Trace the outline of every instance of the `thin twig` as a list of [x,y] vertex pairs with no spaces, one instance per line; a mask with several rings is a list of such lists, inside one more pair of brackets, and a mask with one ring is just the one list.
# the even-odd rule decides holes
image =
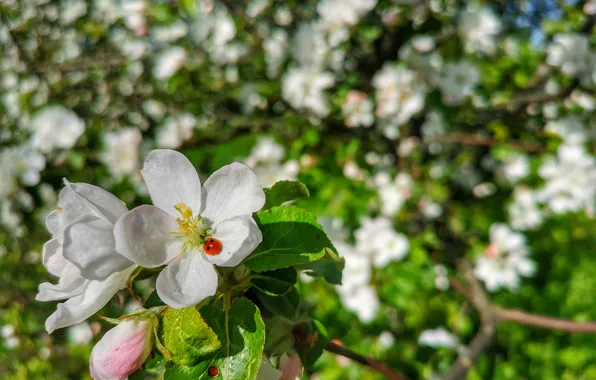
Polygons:
[[493,146],[500,144],[508,145],[510,147],[534,153],[544,152],[544,147],[537,144],[516,142],[516,141],[503,142],[491,137],[472,134],[465,134],[457,133],[455,134],[443,134],[431,137],[427,139],[429,141],[447,143],[458,143],[466,145]]
[[560,330],[575,333],[596,333],[596,322],[581,322],[549,317],[530,313],[520,310],[498,308],[495,310],[500,321],[506,321],[515,322],[526,325],[553,330]]
[[498,325],[504,322],[514,322],[525,325],[553,330],[558,330],[575,333],[596,333],[596,322],[581,322],[556,318],[534,314],[519,310],[502,308],[492,304],[486,292],[474,275],[471,263],[463,259],[458,266],[459,271],[463,276],[468,286],[468,288],[457,279],[450,279],[450,286],[464,296],[482,316],[482,326],[467,348],[463,349],[457,361],[447,373],[441,377],[441,380],[453,380],[465,378],[465,375],[491,343],[493,339]]
[[369,367],[382,374],[391,380],[406,380],[406,378],[396,372],[388,367],[383,363],[375,359],[364,356],[354,352],[344,347],[334,343],[330,342],[325,346],[325,350],[330,352],[353,360],[361,364]]
[[490,324],[483,325],[466,348],[462,349],[456,363],[451,368],[448,373],[439,378],[442,380],[455,380],[464,379],[467,372],[474,364],[485,350],[489,347],[493,340],[496,330],[496,323],[488,323]]

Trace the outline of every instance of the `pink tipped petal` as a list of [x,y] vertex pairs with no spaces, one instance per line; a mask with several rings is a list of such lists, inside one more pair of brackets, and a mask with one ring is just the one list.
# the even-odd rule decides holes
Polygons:
[[43,247],[42,254],[42,262],[50,274],[57,276],[60,276],[66,266],[70,262],[64,258],[63,253],[62,245],[58,239],[54,238],[46,242]]
[[234,163],[224,166],[212,174],[206,181],[203,188],[202,197],[203,210],[200,215],[210,220],[215,224],[225,220],[238,216],[247,215],[251,215],[262,208],[265,202],[265,195],[260,185],[258,178],[249,168],[242,164],[238,163]]
[[293,355],[289,356],[287,354],[283,354],[280,358],[279,368],[283,373],[279,380],[293,380],[300,379],[302,374],[303,370],[302,364],[300,359],[297,355]]
[[159,208],[167,212],[174,217],[180,216],[173,207],[179,203],[183,203],[192,209],[196,215],[201,207],[201,185],[199,177],[192,163],[182,154],[176,151],[167,149],[156,149],[151,152],[146,159],[141,173],[147,185],[154,205]]
[[176,240],[173,234],[179,227],[175,219],[164,211],[156,207],[148,205],[138,207],[127,213],[116,222],[114,229],[116,251],[133,262],[145,268],[154,268],[165,264],[173,259],[180,251],[181,247],[174,244]]
[[90,359],[90,373],[94,380],[108,380],[125,379],[140,368],[151,352],[153,345],[153,324],[148,320],[128,320],[121,323],[107,332],[97,344],[93,348]]
[[64,231],[64,257],[77,266],[81,271],[82,276],[91,280],[103,280],[115,272],[119,272],[132,265],[132,261],[117,253],[115,249],[115,241],[112,224],[104,219],[91,217],[79,222],[75,223],[68,227]]
[[175,259],[159,274],[156,284],[156,289],[159,296],[168,306],[175,308],[182,308],[191,306],[199,303],[208,297],[212,296],[216,293],[218,282],[218,276],[216,271],[212,265],[203,259],[201,255],[197,252],[188,252],[183,255]]
[[222,244],[222,251],[217,255],[211,256],[203,253],[204,259],[215,265],[226,267],[231,267],[239,265],[262,241],[262,233],[251,216],[239,216],[224,221],[216,225],[214,230],[213,237],[219,240]]

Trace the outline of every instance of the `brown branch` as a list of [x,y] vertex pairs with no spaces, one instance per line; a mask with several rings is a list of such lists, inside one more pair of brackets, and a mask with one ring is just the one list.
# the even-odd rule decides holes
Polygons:
[[394,380],[406,380],[406,378],[396,372],[387,366],[383,363],[375,359],[364,356],[354,352],[340,345],[330,342],[325,346],[325,350],[326,350],[337,355],[343,356],[347,358],[351,359],[363,365],[367,366],[376,371],[384,375],[387,379]]
[[581,322],[550,317],[524,312],[526,311],[511,309],[498,308],[495,310],[500,321],[506,321],[515,322],[526,325],[553,330],[558,330],[575,333],[596,333],[596,322]]
[[494,146],[502,143],[511,147],[533,153],[539,153],[544,151],[544,147],[537,144],[516,142],[515,141],[503,142],[491,137],[472,134],[467,134],[455,133],[453,134],[443,134],[431,137],[427,139],[429,141],[447,143],[458,143],[466,145],[491,146]]
[[449,372],[440,378],[442,380],[455,380],[464,379],[467,372],[474,364],[485,350],[489,347],[493,340],[496,330],[496,323],[483,325],[481,328],[471,341],[468,347],[462,350],[455,364],[451,368]]
[[553,330],[558,330],[575,333],[596,333],[596,322],[581,322],[556,318],[534,314],[519,310],[502,308],[492,304],[486,292],[474,275],[471,263],[466,260],[462,260],[457,267],[464,278],[469,287],[465,287],[458,279],[450,279],[450,286],[463,295],[482,316],[482,324],[479,331],[469,344],[460,354],[457,361],[448,372],[439,379],[444,380],[454,380],[464,378],[467,372],[490,345],[494,337],[498,324],[505,322],[514,322],[525,325]]
[[104,56],[100,55],[92,58],[94,59],[88,59],[70,62],[60,65],[51,65],[35,67],[31,67],[31,71],[37,73],[42,73],[54,71],[69,72],[71,71],[82,70],[97,68],[105,68],[107,69],[115,67],[120,67],[127,62],[127,58],[119,56]]

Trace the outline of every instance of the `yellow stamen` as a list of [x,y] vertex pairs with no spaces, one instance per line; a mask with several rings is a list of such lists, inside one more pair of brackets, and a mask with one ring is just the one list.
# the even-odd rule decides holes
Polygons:
[[191,208],[182,203],[178,203],[173,207],[180,213],[181,217],[176,219],[179,226],[178,231],[170,232],[170,234],[185,238],[186,240],[183,250],[181,254],[191,247],[198,247],[202,246],[207,238],[211,235],[212,231],[206,224],[204,220],[199,215],[194,216]]

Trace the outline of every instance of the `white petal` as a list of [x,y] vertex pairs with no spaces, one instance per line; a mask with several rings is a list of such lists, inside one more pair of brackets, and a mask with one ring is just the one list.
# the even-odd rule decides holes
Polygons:
[[112,275],[105,280],[101,281],[89,280],[84,290],[81,294],[71,298],[65,302],[57,305],[57,310],[46,320],[45,325],[47,332],[51,333],[56,329],[65,327],[82,322],[97,312],[107,304],[119,289],[124,289],[127,279],[137,266],[134,265],[124,271]]
[[69,262],[62,271],[61,276],[57,285],[52,284],[48,282],[41,283],[39,286],[39,292],[36,296],[36,301],[53,301],[65,299],[76,296],[84,291],[85,287],[87,286],[88,280],[82,277],[78,268],[73,264]]
[[43,247],[42,254],[42,262],[48,271],[50,273],[56,276],[60,276],[69,261],[64,258],[63,253],[62,245],[58,239],[54,238],[46,242]]
[[149,190],[154,205],[160,208],[175,217],[179,216],[174,206],[179,203],[183,203],[192,209],[196,215],[201,208],[201,184],[197,173],[191,162],[182,154],[174,150],[162,149],[156,149],[151,152],[146,159],[143,168],[141,172]]
[[81,271],[81,275],[87,279],[96,280],[103,280],[113,273],[122,271],[133,264],[131,261],[116,252],[115,247],[115,241],[112,224],[106,220],[93,217],[90,217],[82,221],[75,223],[64,230],[64,239],[63,243],[64,257],[77,266]]
[[261,209],[265,202],[265,195],[260,185],[258,178],[249,168],[242,164],[238,163],[233,163],[219,169],[208,178],[204,185],[202,194],[203,200],[202,199],[203,209],[200,215],[212,221],[214,224],[236,216],[249,215]]
[[175,219],[170,215],[164,211],[156,207],[148,205],[142,205],[125,214],[115,223],[114,230],[116,251],[140,266],[147,268],[154,268],[165,264],[171,260],[181,252],[181,248],[175,244],[176,239],[171,233],[178,230],[178,225]]
[[128,211],[126,206],[123,201],[122,201],[112,194],[96,186],[84,183],[67,183],[76,193],[91,204],[110,222],[114,224],[119,217]]
[[85,216],[92,215],[102,218],[114,223],[118,217],[127,211],[127,209],[123,202],[110,193],[98,187],[83,183],[70,183],[65,180],[65,186],[60,193],[57,210],[50,213],[46,220],[46,225],[48,229],[53,235],[57,234],[74,222]]
[[217,273],[212,265],[203,259],[200,253],[190,251],[175,259],[159,274],[156,284],[156,289],[159,296],[168,306],[175,308],[183,308],[198,304],[206,298],[215,294],[218,286],[218,277]]
[[262,241],[262,233],[251,216],[241,216],[226,220],[216,225],[212,236],[222,242],[222,251],[217,255],[210,256],[203,252],[203,257],[211,263],[220,266],[231,267],[239,265]]

